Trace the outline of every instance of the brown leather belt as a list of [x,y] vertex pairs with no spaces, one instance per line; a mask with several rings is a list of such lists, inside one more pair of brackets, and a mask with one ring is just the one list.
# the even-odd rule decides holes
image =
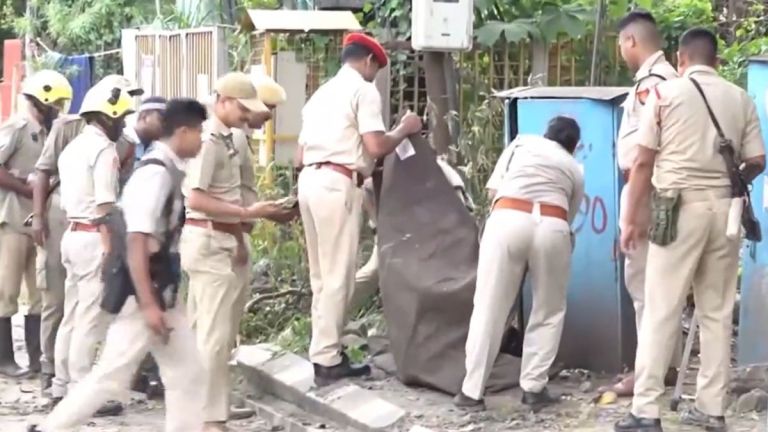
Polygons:
[[70,225],[69,230],[75,232],[99,232],[99,228],[98,225],[91,224],[78,222],[71,222]]
[[[498,199],[493,206],[493,210],[502,209],[507,209],[520,211],[528,213],[533,213],[534,203],[530,201],[514,198],[503,197]],[[567,222],[568,218],[568,213],[564,208],[554,205],[542,203],[539,203],[540,211],[541,216],[550,217],[561,219]]]
[[232,235],[236,237],[241,237],[243,232],[241,223],[225,223],[207,220],[195,219],[191,219],[187,218],[185,221],[185,225],[187,225],[202,228],[210,228],[214,230]]
[[337,172],[347,177],[354,182],[357,188],[361,187],[365,179],[361,174],[343,165],[338,164],[331,162],[321,162],[308,165],[318,169],[321,168],[327,168]]
[[631,169],[630,171],[630,169],[620,171],[622,172],[623,180],[625,184],[629,182]]

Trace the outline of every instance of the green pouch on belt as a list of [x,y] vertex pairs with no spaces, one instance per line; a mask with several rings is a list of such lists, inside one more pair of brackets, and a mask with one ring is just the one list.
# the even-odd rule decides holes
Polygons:
[[663,191],[665,192],[654,191],[651,204],[652,211],[652,215],[649,233],[649,241],[660,246],[665,246],[670,244],[676,240],[679,211],[679,191]]

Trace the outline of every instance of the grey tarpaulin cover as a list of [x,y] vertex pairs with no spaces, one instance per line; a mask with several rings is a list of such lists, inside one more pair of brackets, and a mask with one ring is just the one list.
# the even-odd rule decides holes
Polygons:
[[[398,377],[404,384],[425,386],[453,394],[459,391],[465,372],[465,345],[473,303],[478,255],[478,229],[474,218],[463,205],[436,162],[434,152],[423,138],[414,136],[410,138],[415,152],[403,159],[397,152],[385,158],[382,175],[374,177],[378,196],[378,234],[380,284],[383,307]],[[490,392],[516,386],[519,380],[520,360],[507,354],[500,354],[487,387]]]

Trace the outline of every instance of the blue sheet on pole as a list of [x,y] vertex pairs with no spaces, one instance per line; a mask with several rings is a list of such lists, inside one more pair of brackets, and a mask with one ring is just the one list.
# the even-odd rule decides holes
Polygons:
[[88,55],[77,55],[73,56],[61,56],[57,62],[57,69],[64,72],[73,88],[73,97],[70,107],[69,113],[77,113],[79,109],[85,94],[92,85],[92,56]]

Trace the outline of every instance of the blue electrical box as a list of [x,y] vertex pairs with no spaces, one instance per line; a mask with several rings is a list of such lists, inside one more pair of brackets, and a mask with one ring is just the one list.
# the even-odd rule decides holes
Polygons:
[[[748,243],[742,251],[742,263],[740,312],[738,345],[738,363],[742,365],[760,363],[768,363],[768,344],[766,344],[766,329],[768,329],[768,242],[768,203],[765,198],[767,177],[764,173],[754,180],[751,196],[755,213],[761,224],[763,235],[763,241],[754,245]],[[747,91],[756,104],[763,138],[768,143],[768,113],[766,113],[766,92],[768,88],[768,57],[751,58],[748,68],[748,76]]]
[[[576,119],[581,128],[581,142],[574,155],[583,168],[585,179],[585,196],[573,225],[576,236],[576,246],[573,256],[566,317],[559,358],[568,368],[583,368],[594,371],[619,372],[634,363],[636,340],[633,305],[624,286],[623,265],[619,247],[618,213],[620,192],[623,182],[617,165],[615,147],[622,111],[621,105],[628,92],[628,88],[590,87],[536,87],[509,90],[495,95],[505,100],[505,146],[518,134],[543,134],[550,119],[558,115],[565,115]],[[529,311],[531,297],[529,289],[524,289],[524,301]]]

